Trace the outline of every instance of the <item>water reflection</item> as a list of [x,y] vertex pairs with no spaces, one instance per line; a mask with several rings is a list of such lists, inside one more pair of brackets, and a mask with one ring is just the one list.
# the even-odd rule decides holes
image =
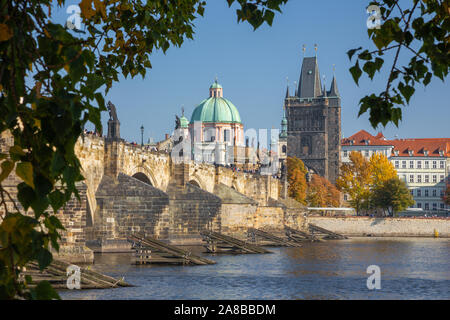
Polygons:
[[[388,238],[358,238],[346,240],[310,243],[298,248],[269,248],[274,254],[256,255],[209,255],[208,258],[218,261],[216,265],[198,266],[131,266],[131,254],[96,254],[96,264],[91,267],[98,271],[117,277],[123,277],[137,287],[106,290],[62,291],[61,296],[65,299],[450,299],[450,239]],[[382,274],[382,290],[369,291],[366,286],[366,268],[372,264],[380,266]],[[197,254],[201,251],[201,247],[194,248]]]

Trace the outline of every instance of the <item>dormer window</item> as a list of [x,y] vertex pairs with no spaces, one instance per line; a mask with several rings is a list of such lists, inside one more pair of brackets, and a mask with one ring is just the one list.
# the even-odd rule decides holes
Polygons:
[[430,155],[429,154],[428,150],[424,150],[424,155],[426,156]]
[[409,156],[413,156],[413,152],[414,154],[413,150],[409,149],[408,152]]
[[365,139],[365,144],[368,145],[370,144],[370,140],[368,138],[366,141]]
[[440,156],[444,156],[444,151],[443,150],[439,150],[439,154]]
[[398,150],[394,150],[394,155],[397,156],[398,156],[399,153]]

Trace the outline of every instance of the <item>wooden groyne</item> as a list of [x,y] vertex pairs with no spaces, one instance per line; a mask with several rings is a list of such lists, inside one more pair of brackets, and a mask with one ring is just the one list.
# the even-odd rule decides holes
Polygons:
[[285,228],[286,236],[292,241],[297,243],[306,242],[310,242],[321,241],[315,235],[295,229],[285,226]]
[[247,233],[248,239],[254,243],[257,243],[261,245],[272,246],[298,247],[302,246],[300,243],[288,239],[284,239],[276,236],[272,234],[259,229],[253,228],[249,228]]
[[323,239],[335,239],[339,240],[343,239],[347,239],[349,238],[345,236],[331,231],[321,227],[317,226],[313,224],[309,223],[308,228],[312,235],[321,235]]
[[265,253],[271,253],[271,252],[259,246],[251,244],[229,236],[219,233],[211,231],[205,231],[201,233],[203,239],[206,243],[205,247],[208,253],[222,253],[243,254],[250,253],[248,254]]
[[[72,264],[57,260],[53,260],[49,266],[42,271],[40,271],[38,264],[34,262],[29,263],[23,272],[24,276],[29,275],[32,277],[32,281],[31,286],[35,286],[38,282],[46,280],[56,289],[68,289],[67,284],[67,280],[70,275],[67,274],[67,268]],[[80,267],[80,289],[100,289],[124,287],[128,287],[132,286],[122,279],[118,279],[90,270],[85,267]]]
[[133,247],[135,251],[135,264],[187,264],[202,265],[215,264],[215,261],[210,260],[193,254],[191,251],[185,250],[168,244],[150,237],[145,237],[135,234],[128,237],[133,244]]

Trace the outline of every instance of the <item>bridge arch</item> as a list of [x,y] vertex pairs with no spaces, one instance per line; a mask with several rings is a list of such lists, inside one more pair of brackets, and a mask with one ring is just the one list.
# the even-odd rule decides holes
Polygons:
[[152,184],[150,179],[145,174],[141,172],[139,172],[135,173],[132,177],[133,177],[145,183],[153,186],[153,184]]
[[196,175],[190,177],[189,183],[202,189],[205,190],[205,185],[201,179]]
[[146,166],[139,166],[130,171],[130,175],[139,180],[143,182],[151,185],[154,187],[159,188],[159,184],[150,168]]

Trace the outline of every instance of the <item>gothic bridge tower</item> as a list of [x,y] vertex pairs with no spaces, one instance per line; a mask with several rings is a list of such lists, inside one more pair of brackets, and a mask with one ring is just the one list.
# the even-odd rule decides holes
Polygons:
[[300,158],[308,168],[312,169],[318,174],[326,178],[334,184],[339,174],[340,158],[341,114],[341,101],[337,86],[336,80],[334,75],[329,92],[322,85],[317,61],[317,57],[305,57],[303,60],[299,84],[294,96],[286,95],[285,102],[285,106],[287,121],[287,152],[288,156],[294,156]]

